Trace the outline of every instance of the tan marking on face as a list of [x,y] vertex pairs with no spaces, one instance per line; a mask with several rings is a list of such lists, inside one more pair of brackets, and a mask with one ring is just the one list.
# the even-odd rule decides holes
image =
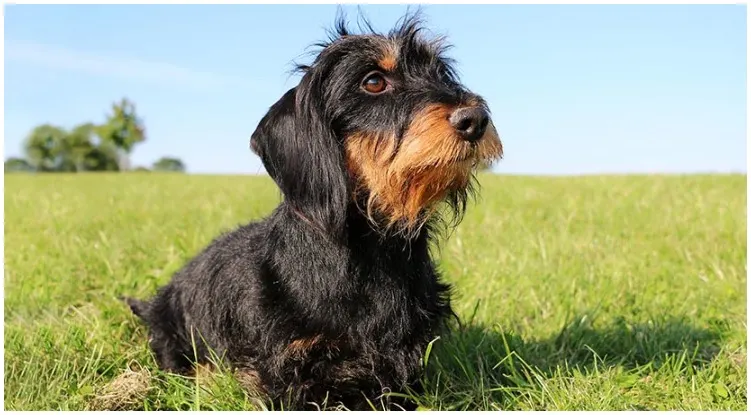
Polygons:
[[390,72],[395,70],[397,65],[398,49],[396,45],[392,42],[389,42],[384,45],[382,52],[382,55],[378,62],[379,67],[386,71]]
[[475,146],[460,139],[448,119],[454,108],[441,104],[434,104],[419,112],[406,131],[398,152],[394,154],[396,138],[386,133],[354,133],[344,140],[348,171],[356,184],[355,193],[367,192],[368,196],[365,211],[370,220],[375,220],[374,211],[384,216],[387,228],[397,225],[408,232],[421,227],[449,192],[466,188],[473,174],[473,168],[479,161],[490,162],[502,155],[502,144],[491,122],[488,130]]

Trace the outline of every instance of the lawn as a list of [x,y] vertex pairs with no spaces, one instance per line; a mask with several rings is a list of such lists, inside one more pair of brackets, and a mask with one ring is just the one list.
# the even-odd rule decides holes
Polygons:
[[[434,409],[595,410],[645,409],[668,410],[747,409],[746,272],[746,175],[661,176],[606,176],[551,178],[482,175],[482,197],[470,207],[464,221],[436,250],[444,277],[455,285],[455,307],[465,326],[435,341],[426,360],[425,393],[414,397],[422,407]],[[231,375],[201,371],[197,377],[187,378],[159,373],[147,346],[147,332],[116,297],[123,295],[147,297],[218,233],[268,213],[281,199],[271,180],[262,177],[135,174],[15,175],[5,176],[5,273],[4,388],[5,410],[149,409],[259,409],[257,398],[245,394]]]

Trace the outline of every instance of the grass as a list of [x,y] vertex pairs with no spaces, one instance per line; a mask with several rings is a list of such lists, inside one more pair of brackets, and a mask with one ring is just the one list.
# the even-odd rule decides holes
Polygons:
[[[471,206],[464,221],[440,247],[439,266],[456,289],[455,306],[465,326],[434,342],[426,359],[425,393],[413,398],[427,409],[604,410],[639,409],[674,410],[743,410],[747,408],[746,275],[746,176],[630,176],[543,178],[484,175],[481,201]],[[7,175],[5,179],[5,289],[4,386],[5,410],[148,409],[259,409],[259,400],[245,394],[235,379],[223,372],[188,378],[159,373],[147,346],[147,333],[116,297],[125,294],[145,298],[220,231],[267,214],[281,198],[268,178],[143,174],[93,175]]]

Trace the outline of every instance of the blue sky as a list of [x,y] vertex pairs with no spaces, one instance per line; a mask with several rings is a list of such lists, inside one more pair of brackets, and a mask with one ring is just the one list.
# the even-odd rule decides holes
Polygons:
[[[498,173],[545,174],[720,172],[746,172],[746,6],[657,6],[489,5],[475,6],[425,5],[423,11],[432,32],[448,35],[462,80],[469,88],[486,97],[505,147],[505,158],[494,168]],[[130,6],[81,5],[77,6],[25,5],[5,8],[5,95],[4,156],[19,156],[24,136],[37,124],[48,122],[68,128],[85,121],[101,122],[113,101],[125,96],[133,100],[147,127],[148,140],[132,152],[134,165],[149,165],[163,154],[182,158],[192,173],[262,173],[264,168],[248,148],[248,138],[265,112],[299,78],[289,75],[293,60],[303,58],[308,45],[325,37],[324,28],[330,27],[336,14],[336,5]],[[405,6],[374,5],[362,7],[377,29],[388,30],[405,10]],[[344,10],[354,19],[357,8],[348,5]]]

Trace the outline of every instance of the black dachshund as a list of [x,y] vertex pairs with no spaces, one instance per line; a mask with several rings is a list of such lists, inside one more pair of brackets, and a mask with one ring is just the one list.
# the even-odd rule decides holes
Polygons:
[[[311,65],[298,67],[303,74],[300,83],[270,108],[251,137],[250,144],[285,197],[267,219],[242,226],[214,240],[148,302],[127,299],[132,309],[150,328],[150,343],[161,369],[189,374],[197,363],[207,362],[210,349],[236,369],[237,374],[278,403],[301,409],[324,402],[341,404],[351,409],[367,409],[370,401],[381,399],[385,406],[404,405],[383,393],[417,386],[424,350],[453,315],[448,285],[441,282],[428,248],[440,225],[455,225],[461,218],[473,188],[475,166],[501,158],[503,148],[482,98],[462,87],[440,40],[425,39],[417,16],[407,16],[387,35],[376,34],[369,25],[366,34],[351,34],[342,19]],[[451,224],[438,210],[447,206]]]

